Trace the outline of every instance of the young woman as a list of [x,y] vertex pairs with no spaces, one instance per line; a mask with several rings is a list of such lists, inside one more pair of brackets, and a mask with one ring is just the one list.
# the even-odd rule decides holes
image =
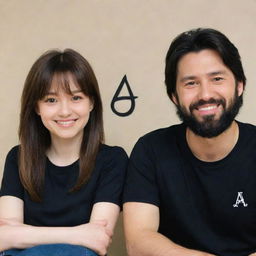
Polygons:
[[127,155],[121,147],[111,147],[103,144],[104,136],[102,114],[102,103],[96,78],[90,65],[80,54],[73,50],[68,49],[63,52],[57,51],[50,51],[41,56],[33,65],[26,79],[22,95],[19,132],[20,145],[11,149],[7,156],[5,166],[0,195],[0,255],[23,256],[60,256],[105,255],[111,239],[120,208],[120,202],[127,160]]

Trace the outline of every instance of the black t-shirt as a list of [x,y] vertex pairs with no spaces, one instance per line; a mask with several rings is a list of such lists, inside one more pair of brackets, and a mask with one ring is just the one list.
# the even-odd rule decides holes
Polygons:
[[86,223],[89,221],[93,204],[100,202],[109,202],[120,205],[127,162],[127,156],[123,149],[119,147],[111,147],[106,145],[102,145],[96,159],[96,164],[89,180],[79,191],[70,193],[69,190],[76,182],[79,170],[79,160],[68,166],[62,167],[56,166],[47,159],[46,165],[45,180],[43,195],[43,201],[39,203],[31,201],[29,195],[23,187],[20,181],[19,176],[17,160],[18,156],[18,146],[14,147],[7,155],[0,194],[0,196],[8,195],[18,197],[24,201],[24,223],[39,226],[72,226]]
[[197,159],[188,147],[185,135],[186,127],[182,124],[169,127],[152,132],[139,139],[132,152],[128,169],[128,173],[124,193],[124,202],[141,202],[153,204],[159,207],[160,213],[160,225],[158,231],[173,241],[187,248],[205,251],[222,256],[241,256],[256,252],[256,128],[252,125],[239,123],[239,140],[229,155],[220,161],[212,162],[204,162]]

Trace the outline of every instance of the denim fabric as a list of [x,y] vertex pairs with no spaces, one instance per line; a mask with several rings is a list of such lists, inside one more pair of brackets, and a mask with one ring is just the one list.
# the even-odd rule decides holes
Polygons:
[[23,250],[19,249],[12,249],[2,252],[4,254],[0,254],[0,256],[97,256],[97,254],[89,249],[81,246],[77,246],[68,244],[50,244],[46,245],[40,245],[29,248]]

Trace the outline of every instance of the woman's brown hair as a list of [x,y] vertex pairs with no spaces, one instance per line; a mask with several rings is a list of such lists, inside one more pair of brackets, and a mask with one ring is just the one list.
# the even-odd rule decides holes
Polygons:
[[21,181],[33,201],[41,202],[43,188],[46,163],[46,150],[50,147],[51,143],[50,133],[44,126],[39,115],[36,112],[38,101],[44,97],[49,91],[52,83],[53,77],[61,77],[59,87],[71,94],[69,83],[70,74],[74,81],[79,87],[84,94],[88,96],[93,103],[93,109],[90,114],[88,122],[84,129],[83,137],[80,150],[79,164],[80,168],[78,178],[76,183],[70,191],[78,191],[88,180],[94,167],[96,158],[100,145],[104,140],[104,136],[102,110],[102,103],[97,80],[93,71],[87,60],[77,52],[71,49],[67,49],[62,52],[57,50],[52,50],[45,53],[34,63],[29,72],[25,82],[21,99],[21,106],[19,132],[20,145],[19,152],[19,169]]

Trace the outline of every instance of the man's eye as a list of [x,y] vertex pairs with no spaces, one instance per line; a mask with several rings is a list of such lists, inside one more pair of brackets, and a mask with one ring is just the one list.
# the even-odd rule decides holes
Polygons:
[[44,101],[50,103],[54,103],[58,101],[54,98],[48,98]]
[[221,77],[214,77],[214,81],[220,81],[224,79]]
[[187,86],[192,86],[196,84],[196,82],[194,81],[190,81],[184,84]]

